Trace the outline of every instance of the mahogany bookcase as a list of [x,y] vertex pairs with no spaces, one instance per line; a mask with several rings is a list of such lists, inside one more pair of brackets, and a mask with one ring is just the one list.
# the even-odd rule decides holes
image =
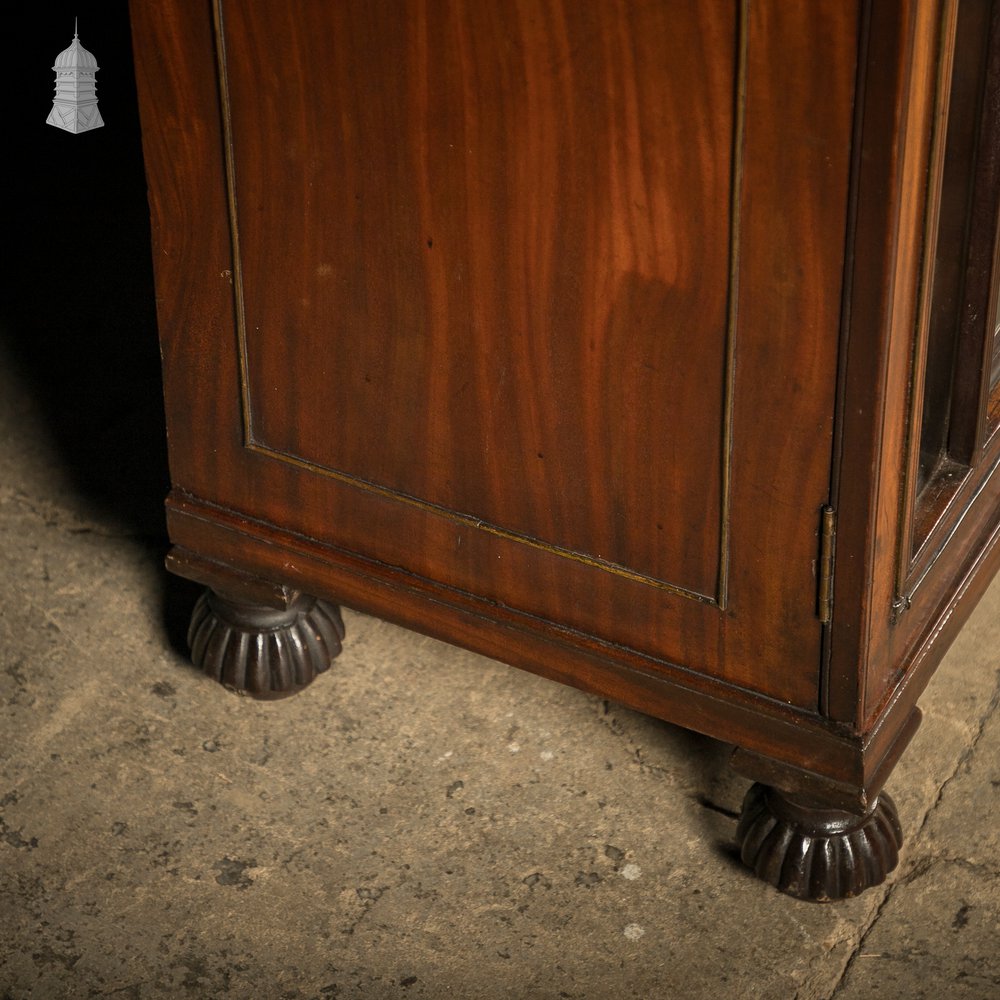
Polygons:
[[880,882],[896,862],[902,832],[883,784],[919,723],[917,700],[949,643],[1000,564],[1000,336],[998,328],[1000,4],[984,0],[345,0],[341,1],[132,0],[131,12],[150,198],[172,482],[167,508],[173,571],[207,585],[190,627],[194,662],[228,686],[263,697],[295,692],[328,668],[344,637],[338,604],[363,610],[732,743],[736,769],[754,779],[737,832],[745,862],[784,891],[807,899],[838,899]]

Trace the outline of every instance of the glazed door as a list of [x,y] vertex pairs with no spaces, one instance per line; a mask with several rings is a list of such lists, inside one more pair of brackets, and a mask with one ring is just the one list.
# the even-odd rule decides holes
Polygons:
[[819,514],[828,497],[858,19],[854,3],[794,4],[643,0],[467,0],[216,3],[213,23],[179,2],[133,12],[164,49],[162,112],[175,123],[171,171],[153,186],[161,278],[183,290],[161,305],[174,481],[179,495],[237,512],[454,593],[466,593],[611,644],[638,650],[666,668],[687,667],[811,710],[817,706],[822,628],[816,610]]

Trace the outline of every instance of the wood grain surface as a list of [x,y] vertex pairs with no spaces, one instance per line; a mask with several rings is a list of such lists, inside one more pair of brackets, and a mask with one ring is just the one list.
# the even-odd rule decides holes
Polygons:
[[[828,502],[859,27],[855,3],[615,2],[575,4],[429,2],[260,4],[200,8],[135,0],[132,24],[145,52],[138,83],[156,123],[145,138],[154,226],[173,482],[178,502],[230,511],[323,546],[333,564],[312,589],[337,602],[337,560],[361,557],[386,579],[401,571],[448,599],[463,593],[641,656],[667,674],[700,673],[814,712],[819,704],[822,628],[815,613],[819,513]],[[222,559],[222,529],[215,540],[199,538],[201,555]],[[289,553],[283,580],[305,586]]]
[[455,3],[435,0],[379,4],[222,4],[233,149],[251,437],[264,448],[516,536],[632,570],[696,594],[715,597],[719,578],[736,95],[738,8],[732,4]]

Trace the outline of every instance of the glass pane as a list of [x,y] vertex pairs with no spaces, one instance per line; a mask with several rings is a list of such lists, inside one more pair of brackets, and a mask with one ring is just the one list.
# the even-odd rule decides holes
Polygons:
[[919,493],[941,471],[953,472],[952,465],[969,463],[978,420],[978,391],[973,401],[967,387],[969,358],[977,355],[982,365],[983,335],[966,329],[967,274],[972,257],[983,252],[971,244],[981,239],[976,227],[974,210],[978,157],[982,131],[989,48],[991,0],[963,0],[958,8],[939,201],[930,298],[928,305],[928,329],[917,487]]
[[925,307],[926,336],[911,542],[915,554],[982,459],[984,445],[1000,416],[1000,249],[997,244],[1000,213],[1000,0],[959,0],[954,28],[954,55],[947,92],[946,128],[939,138],[931,173],[938,176],[936,225],[928,248],[930,271]]

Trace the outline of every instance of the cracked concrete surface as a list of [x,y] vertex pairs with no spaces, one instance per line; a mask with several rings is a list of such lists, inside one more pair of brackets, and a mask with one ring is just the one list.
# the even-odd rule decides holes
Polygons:
[[[0,355],[0,995],[7,998],[164,997],[579,1000],[744,997],[790,1000],[933,997],[975,1000],[1000,996],[1000,581],[988,591],[921,701],[925,720],[890,782],[907,835],[901,865],[887,885],[842,905],[816,906],[787,899],[751,878],[733,858],[734,819],[747,783],[727,767],[727,747],[466,652],[348,611],[346,650],[330,672],[296,699],[265,704],[233,696],[185,666],[182,637],[196,590],[162,571],[165,465],[139,154],[127,107],[118,106],[116,125],[70,140],[51,127],[22,167],[25,219],[15,218],[11,243],[23,250],[6,268]],[[100,234],[53,294],[45,268],[53,231]],[[59,187],[70,169],[76,186]]]

